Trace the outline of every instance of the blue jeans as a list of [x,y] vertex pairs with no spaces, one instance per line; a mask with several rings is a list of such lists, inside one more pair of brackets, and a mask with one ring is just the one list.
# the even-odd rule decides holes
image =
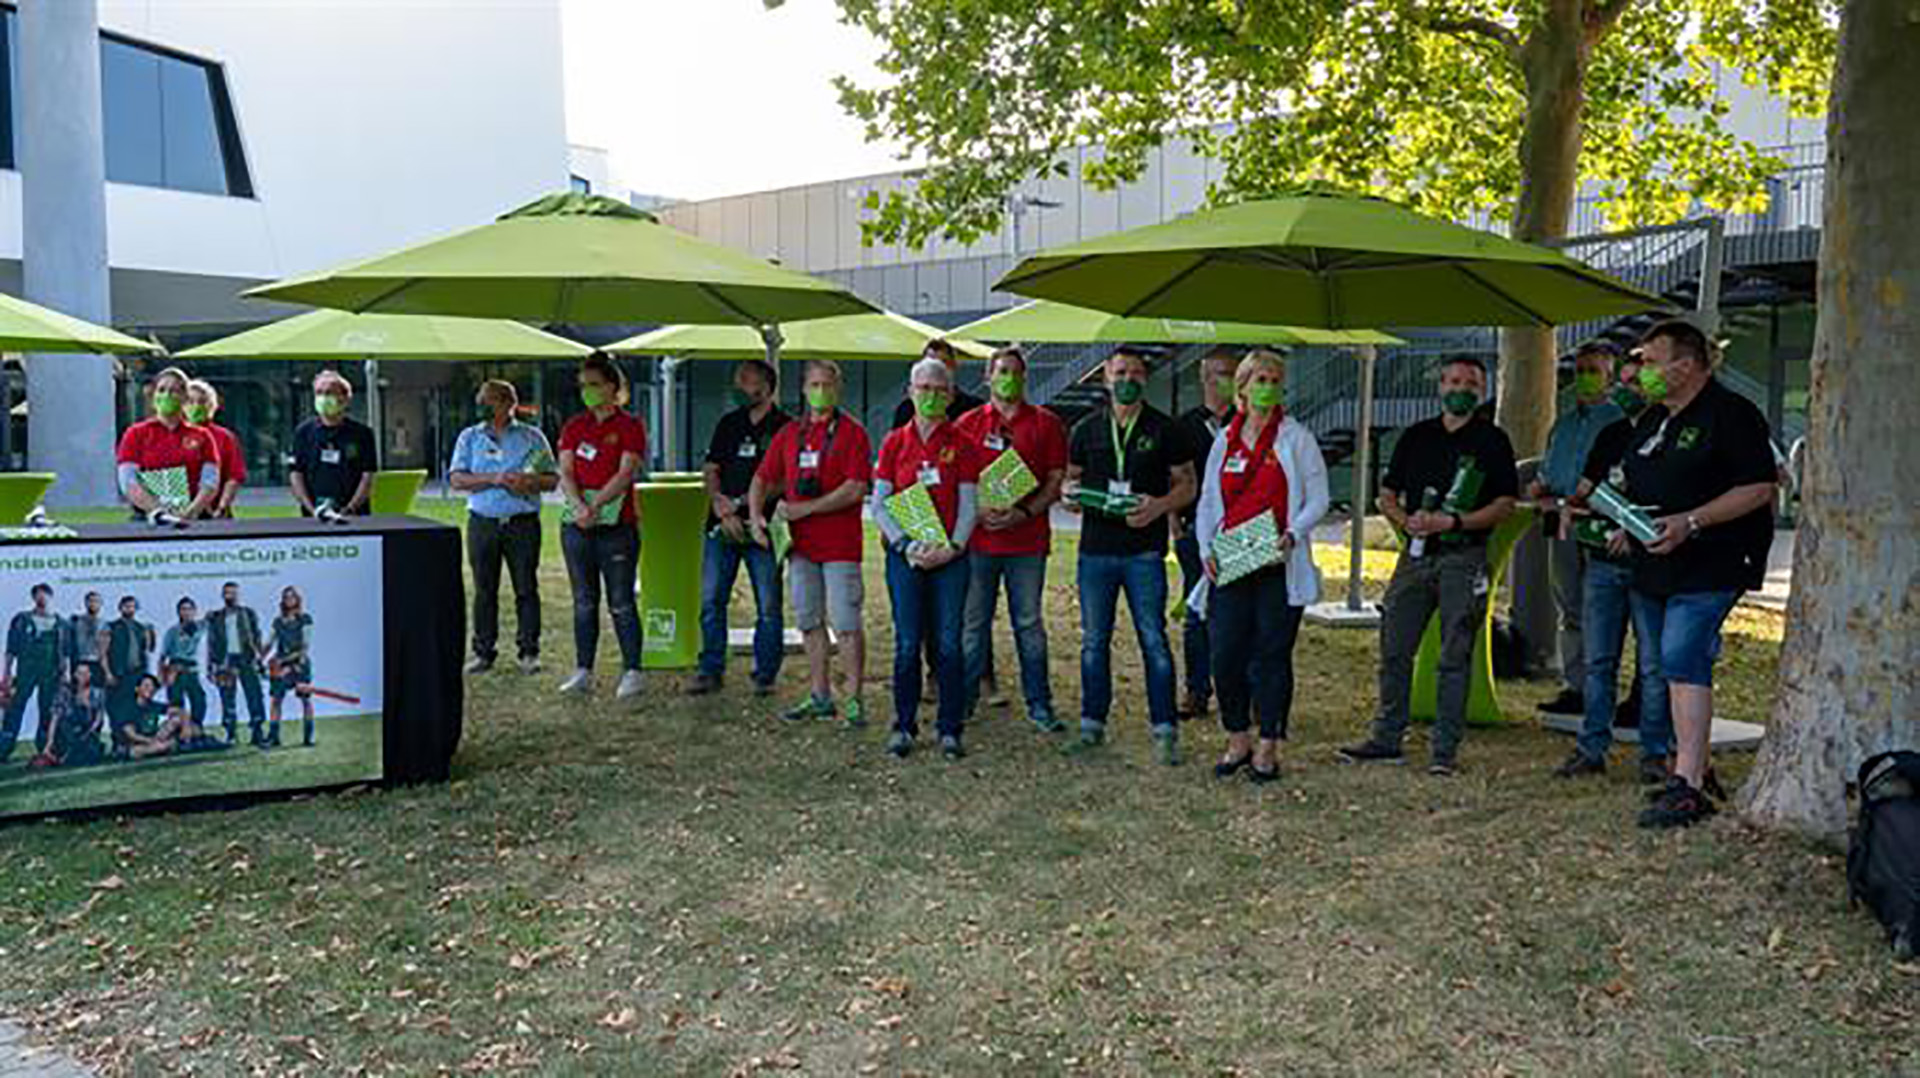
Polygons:
[[1047,643],[1042,615],[1042,600],[1047,560],[1045,555],[1009,556],[974,553],[970,555],[971,573],[965,611],[965,680],[969,715],[977,703],[981,681],[986,676],[992,643],[991,631],[1003,579],[1029,717],[1034,722],[1044,722],[1054,715],[1049,679]]
[[[1582,620],[1585,655],[1585,715],[1577,741],[1582,754],[1594,760],[1605,756],[1610,748],[1616,703],[1616,687],[1629,615],[1632,567],[1591,556],[1586,563]],[[1667,757],[1672,749],[1672,723],[1658,648],[1635,623],[1637,674],[1641,692],[1639,735],[1643,759]]]
[[1111,707],[1112,690],[1110,653],[1120,593],[1124,590],[1138,640],[1146,676],[1150,722],[1157,736],[1172,733],[1175,720],[1173,663],[1165,625],[1167,585],[1164,557],[1160,552],[1135,555],[1080,554],[1077,579],[1081,610],[1082,728],[1103,728]]
[[1638,591],[1631,592],[1633,618],[1639,644],[1658,653],[1665,683],[1712,687],[1712,668],[1720,652],[1720,627],[1739,599],[1739,591],[1684,592],[1664,597],[1647,595]]
[[736,544],[711,536],[706,539],[703,557],[701,614],[702,646],[698,662],[699,673],[717,679],[723,674],[728,647],[728,606],[740,566],[744,562],[754,591],[756,615],[753,643],[754,653],[753,680],[760,685],[771,685],[777,677],[784,658],[783,600],[779,567],[769,549],[753,544]]
[[966,703],[962,633],[970,568],[966,554],[933,571],[914,568],[901,554],[890,550],[887,554],[886,579],[892,605],[895,636],[892,682],[896,711],[895,730],[916,736],[918,732],[917,715],[923,688],[920,654],[929,623],[933,626],[932,638],[939,692],[937,730],[941,736],[960,736],[963,726]]
[[640,670],[642,665],[642,631],[637,607],[636,582],[640,537],[632,525],[597,527],[584,530],[569,522],[561,527],[562,550],[570,579],[573,603],[573,622],[577,667],[590,670],[594,665],[600,633],[599,608],[604,584],[606,603],[626,670]]

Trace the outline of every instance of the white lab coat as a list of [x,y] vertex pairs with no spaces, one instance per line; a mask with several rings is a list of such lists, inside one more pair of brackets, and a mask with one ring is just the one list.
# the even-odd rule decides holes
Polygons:
[[[1306,606],[1319,600],[1320,575],[1312,560],[1311,533],[1330,508],[1326,465],[1314,434],[1289,415],[1276,433],[1272,449],[1287,479],[1287,527],[1295,542],[1287,564],[1288,601],[1295,606]],[[1201,493],[1197,508],[1196,534],[1203,557],[1210,551],[1215,536],[1220,532],[1225,510],[1219,475],[1228,452],[1228,430],[1222,430],[1215,438],[1201,478]]]

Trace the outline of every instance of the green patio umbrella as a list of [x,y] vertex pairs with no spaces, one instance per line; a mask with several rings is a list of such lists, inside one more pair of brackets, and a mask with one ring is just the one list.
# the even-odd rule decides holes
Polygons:
[[[992,349],[893,312],[882,312],[823,318],[792,323],[782,327],[781,356],[788,359],[898,360],[918,357],[929,340],[946,338],[961,355],[979,359],[990,358]],[[677,325],[665,327],[612,344],[605,350],[621,354],[674,356],[706,360],[735,360],[761,357],[765,352],[759,336],[747,327]]]
[[951,331],[957,336],[980,340],[1046,343],[1119,342],[1167,344],[1221,344],[1295,346],[1342,346],[1403,343],[1398,338],[1373,330],[1331,330],[1286,326],[1155,317],[1130,318],[1093,309],[1039,300],[982,318]]
[[272,359],[306,361],[405,360],[577,359],[592,352],[592,348],[511,320],[413,315],[361,314],[323,309],[283,319],[177,353],[178,359]]
[[683,322],[769,326],[780,322],[870,311],[872,306],[829,282],[780,268],[759,257],[714,244],[663,225],[652,215],[609,198],[568,193],[544,197],[482,226],[362,262],[250,289],[247,296],[361,312],[513,318],[546,323],[595,324]]
[[0,294],[0,351],[51,353],[137,353],[158,351],[155,345],[18,298]]

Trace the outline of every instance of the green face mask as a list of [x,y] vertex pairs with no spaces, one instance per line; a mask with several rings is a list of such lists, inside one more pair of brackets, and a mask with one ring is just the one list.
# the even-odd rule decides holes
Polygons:
[[153,394],[152,404],[154,413],[163,418],[171,418],[178,415],[182,409],[180,398],[172,392],[157,392]]
[[932,419],[944,418],[948,410],[949,402],[945,394],[935,391],[914,393],[914,403],[917,414],[922,417]]
[[608,399],[608,393],[605,388],[597,385],[583,385],[578,389],[582,405],[588,409],[597,409],[605,405]]
[[314,411],[323,418],[333,418],[345,413],[346,403],[340,398],[330,394],[316,394],[314,398]]
[[1574,388],[1577,397],[1584,400],[1590,400],[1600,397],[1605,390],[1606,380],[1599,371],[1583,371],[1575,373]]
[[1123,405],[1132,405],[1137,403],[1143,398],[1145,391],[1145,383],[1131,379],[1123,379],[1112,384],[1111,393],[1114,402]]
[[1623,383],[1614,387],[1610,394],[1610,401],[1624,411],[1630,413],[1637,412],[1642,406],[1644,402],[1640,394],[1631,387]]
[[188,404],[184,410],[186,419],[189,423],[197,425],[205,424],[211,418],[208,406]]
[[758,403],[756,398],[748,392],[735,386],[729,392],[729,399],[734,408],[749,408],[754,406]]
[[823,413],[828,412],[837,406],[838,394],[835,389],[826,387],[806,387],[805,394],[810,410]]
[[998,399],[1010,402],[1018,401],[1023,397],[1026,378],[1023,373],[1005,372],[992,376],[991,381],[993,395]]
[[1214,379],[1216,392],[1220,400],[1227,402],[1234,401],[1236,394],[1236,382],[1234,377],[1229,376],[1218,376]]
[[1668,395],[1669,386],[1663,371],[1656,366],[1648,365],[1642,367],[1639,374],[1639,383],[1649,401],[1661,401]]
[[1281,404],[1283,387],[1277,384],[1265,383],[1255,383],[1248,387],[1247,395],[1249,404],[1253,409],[1264,412],[1270,412]]
[[1442,406],[1448,414],[1456,416],[1466,416],[1472,413],[1479,403],[1478,395],[1472,390],[1461,389],[1446,392],[1442,396]]

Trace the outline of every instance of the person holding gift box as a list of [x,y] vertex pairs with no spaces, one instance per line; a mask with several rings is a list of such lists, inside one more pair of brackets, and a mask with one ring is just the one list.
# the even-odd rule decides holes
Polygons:
[[[1319,577],[1311,558],[1311,532],[1329,508],[1326,465],[1314,435],[1283,409],[1285,363],[1277,353],[1257,348],[1240,361],[1234,377],[1239,410],[1215,440],[1207,459],[1196,519],[1196,533],[1209,579],[1216,582],[1207,601],[1214,685],[1228,745],[1214,772],[1224,778],[1248,767],[1255,783],[1279,778],[1278,750],[1286,735],[1294,687],[1292,654],[1305,607],[1318,599]],[[1258,559],[1260,564],[1229,582],[1216,553],[1221,535],[1258,522],[1271,522],[1272,544]],[[1249,714],[1257,705],[1259,724],[1257,747],[1249,734]]]
[[641,539],[635,484],[643,477],[648,437],[642,421],[625,410],[629,392],[624,374],[606,354],[596,352],[583,359],[576,379],[584,410],[564,424],[559,443],[559,483],[569,510],[561,528],[562,549],[571,583],[577,668],[559,687],[564,695],[590,692],[600,630],[599,609],[603,589],[623,661],[623,672],[616,689],[616,700],[637,696],[642,690],[642,632],[635,590]]
[[966,706],[962,638],[969,569],[966,552],[977,521],[977,481],[983,465],[978,448],[946,418],[953,394],[952,372],[937,359],[922,359],[911,369],[910,390],[917,414],[913,422],[887,435],[875,468],[871,509],[887,546],[886,575],[895,621],[893,684],[896,715],[887,751],[900,758],[911,752],[918,732],[917,714],[922,690],[921,649],[930,622],[939,690],[937,729],[943,754],[953,760],[965,755],[961,738]]
[[289,472],[290,486],[303,514],[337,522],[369,512],[373,475],[379,469],[376,437],[368,426],[347,415],[354,391],[348,379],[334,370],[324,370],[312,382],[314,414],[294,431],[292,462]]
[[1174,419],[1144,401],[1150,363],[1144,351],[1125,345],[1111,354],[1103,370],[1112,404],[1077,423],[1069,440],[1069,467],[1063,495],[1070,510],[1084,509],[1077,577],[1081,616],[1082,705],[1079,752],[1102,746],[1112,698],[1111,645],[1119,597],[1125,592],[1146,672],[1149,718],[1157,758],[1168,767],[1179,763],[1172,656],[1166,631],[1168,519],[1197,497],[1193,447]]
[[116,452],[118,487],[137,517],[158,524],[181,523],[207,517],[219,496],[220,457],[217,442],[207,431],[188,422],[185,412],[190,379],[179,368],[166,368],[151,381],[151,418],[135,423],[123,433]]
[[1025,400],[1026,360],[1023,350],[1011,346],[995,353],[990,363],[991,402],[964,415],[957,423],[960,433],[978,449],[987,466],[982,474],[980,523],[973,533],[964,631],[965,681],[969,718],[978,702],[992,647],[991,632],[1003,580],[1014,635],[1029,720],[1042,731],[1055,732],[1065,729],[1053,710],[1042,604],[1048,554],[1051,546],[1050,509],[1058,501],[1068,458],[1065,426],[1054,413]]
[[721,687],[728,645],[727,609],[739,568],[745,563],[756,606],[752,677],[755,695],[770,695],[784,658],[784,630],[779,563],[773,551],[754,542],[749,530],[748,500],[751,484],[779,431],[790,421],[777,402],[777,370],[763,359],[746,359],[735,368],[732,393],[735,408],[721,417],[712,434],[703,469],[704,486],[710,502],[703,559],[701,614],[702,645],[697,671],[686,690],[689,695],[708,695]]

